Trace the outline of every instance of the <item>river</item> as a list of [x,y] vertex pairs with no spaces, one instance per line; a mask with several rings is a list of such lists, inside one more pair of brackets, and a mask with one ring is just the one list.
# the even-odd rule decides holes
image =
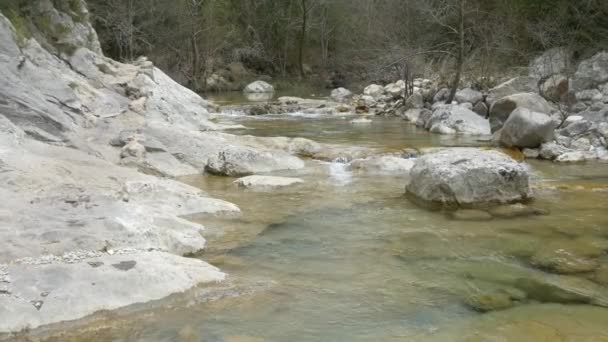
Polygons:
[[[300,177],[305,183],[277,191],[263,192],[237,189],[231,178],[210,176],[186,177],[183,181],[201,188],[213,196],[236,203],[244,212],[240,218],[200,218],[207,229],[208,248],[199,257],[219,267],[229,275],[227,283],[211,289],[202,289],[168,300],[150,309],[107,315],[105,321],[63,336],[60,340],[123,341],[456,341],[565,340],[608,341],[608,309],[604,308],[604,286],[608,281],[608,260],[603,253],[608,247],[608,164],[582,164],[564,165],[535,161],[530,162],[537,199],[530,205],[549,213],[545,215],[481,220],[456,220],[450,212],[432,211],[419,207],[404,198],[404,188],[409,180],[406,175],[351,171],[341,163],[307,160],[303,170],[272,173],[276,175]],[[351,125],[350,118],[296,115],[258,117],[230,116],[219,121],[241,124],[248,128],[231,132],[260,136],[284,136],[309,138],[319,142],[371,148],[380,152],[395,152],[405,148],[422,148],[448,146],[485,146],[474,138],[433,135],[399,119],[377,118],[369,125]],[[599,264],[598,271],[566,276],[555,275],[532,266],[531,259],[548,245],[581,246],[601,246],[602,254],[594,256]],[[528,279],[543,279],[576,292],[594,291],[599,303],[560,297],[543,297],[521,281]],[[466,303],[478,293],[512,293],[513,308],[489,313],[481,313]],[[540,291],[553,289],[539,285]]]

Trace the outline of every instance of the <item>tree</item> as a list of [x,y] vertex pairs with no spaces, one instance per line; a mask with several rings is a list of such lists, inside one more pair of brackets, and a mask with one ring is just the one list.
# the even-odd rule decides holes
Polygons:
[[303,57],[304,53],[304,49],[306,41],[307,19],[308,15],[307,8],[307,0],[300,0],[301,7],[302,19],[300,35],[299,48],[298,60],[300,76],[302,79],[305,75]]

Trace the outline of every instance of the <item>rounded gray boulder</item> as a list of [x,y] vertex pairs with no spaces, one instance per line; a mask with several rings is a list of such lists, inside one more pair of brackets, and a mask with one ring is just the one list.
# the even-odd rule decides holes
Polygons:
[[528,172],[525,167],[508,156],[498,151],[469,148],[452,148],[425,155],[418,159],[411,171],[411,181],[406,187],[407,194],[415,200],[427,204],[436,204],[449,207],[473,207],[491,204],[520,202],[531,198]]

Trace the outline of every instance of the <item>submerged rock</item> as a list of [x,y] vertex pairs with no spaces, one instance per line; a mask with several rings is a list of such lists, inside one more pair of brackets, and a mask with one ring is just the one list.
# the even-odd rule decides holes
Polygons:
[[373,121],[369,119],[365,118],[359,118],[357,119],[351,120],[350,123],[356,125],[364,125],[373,123]]
[[285,187],[297,184],[303,183],[303,179],[286,177],[252,175],[238,179],[234,183],[240,187],[250,189],[260,189],[265,190]]
[[605,250],[583,241],[573,240],[565,240],[553,242],[543,245],[540,249],[531,259],[532,264],[545,269],[561,274],[584,273],[594,271],[599,265],[597,259]]
[[492,220],[493,216],[486,211],[474,209],[462,209],[455,211],[448,214],[449,217],[455,220],[462,221],[487,221]]
[[604,337],[608,320],[608,315],[605,309],[582,305],[532,304],[520,306],[506,310],[489,313],[463,321],[458,321],[439,328],[431,333],[412,338],[411,341],[441,341],[464,342],[507,341],[593,341]]
[[489,212],[492,216],[500,218],[513,218],[530,216],[534,216],[547,215],[549,211],[524,205],[520,203],[515,204],[507,205],[502,205],[491,208]]
[[353,160],[350,164],[350,168],[357,170],[384,172],[397,172],[401,174],[408,174],[414,164],[415,159],[406,159],[395,156],[379,156]]
[[468,297],[465,303],[476,310],[481,312],[485,312],[503,310],[512,307],[514,303],[511,297],[508,293],[498,292],[486,293],[482,293],[474,294]]
[[468,148],[452,148],[425,155],[417,160],[411,172],[411,180],[406,189],[407,193],[422,201],[449,206],[472,206],[491,203],[496,204],[523,201],[531,198],[528,170],[520,164],[501,152]]

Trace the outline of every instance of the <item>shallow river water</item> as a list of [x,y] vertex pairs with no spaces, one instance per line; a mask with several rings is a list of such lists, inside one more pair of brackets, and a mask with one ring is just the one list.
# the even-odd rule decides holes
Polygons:
[[[202,188],[213,196],[236,203],[243,211],[242,217],[222,219],[204,218],[200,220],[207,228],[208,247],[200,257],[229,273],[228,283],[213,289],[201,289],[157,308],[107,317],[103,327],[70,334],[58,340],[119,341],[507,341],[608,341],[608,259],[604,256],[608,243],[608,164],[557,165],[547,162],[530,162],[537,199],[529,205],[548,211],[548,215],[468,221],[455,220],[450,213],[420,208],[403,197],[408,176],[348,171],[342,164],[308,160],[306,169],[272,174],[301,177],[306,183],[274,192],[256,192],[237,189],[231,178],[208,176],[187,177],[183,181]],[[261,136],[300,136],[321,142],[374,148],[381,152],[392,152],[408,147],[461,146],[484,145],[476,140],[432,135],[400,120],[375,118],[372,125],[356,126],[349,124],[350,119],[294,116],[228,118],[249,128],[233,132]],[[601,249],[591,257],[598,265],[596,271],[567,276],[551,274],[533,266],[532,259],[549,246],[549,253],[584,249],[586,245]],[[487,293],[509,294],[514,308],[488,313],[477,312],[467,304],[473,296]]]

